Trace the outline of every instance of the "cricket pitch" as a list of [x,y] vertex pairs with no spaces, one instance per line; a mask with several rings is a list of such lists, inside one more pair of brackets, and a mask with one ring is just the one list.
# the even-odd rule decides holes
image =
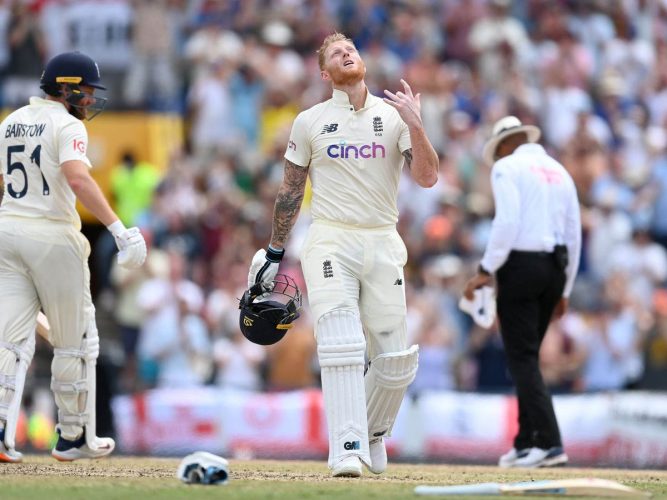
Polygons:
[[447,485],[483,482],[509,482],[584,477],[611,479],[652,494],[654,499],[667,498],[667,471],[647,470],[587,469],[569,467],[556,469],[516,470],[487,466],[432,464],[404,464],[390,463],[386,473],[376,476],[366,471],[361,479],[331,478],[324,461],[238,460],[230,459],[230,481],[224,486],[194,486],[181,483],[174,475],[179,462],[177,458],[130,457],[119,456],[96,461],[86,460],[69,463],[59,463],[47,455],[27,455],[22,464],[0,464],[0,499],[73,499],[181,499],[194,500],[202,498],[249,499],[337,499],[354,500],[361,498],[388,500],[418,498],[414,493],[414,487],[421,484],[436,485]]

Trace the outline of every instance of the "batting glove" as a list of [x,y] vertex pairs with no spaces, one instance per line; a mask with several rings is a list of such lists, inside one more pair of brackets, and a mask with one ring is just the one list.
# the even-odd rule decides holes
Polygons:
[[117,246],[119,250],[118,257],[117,257],[119,265],[128,268],[136,268],[141,266],[145,261],[147,254],[147,250],[145,241],[140,231],[137,227],[126,229],[121,221],[117,221],[108,227],[108,228],[113,235]]
[[259,249],[254,256],[249,270],[248,279],[248,288],[258,283],[262,283],[265,291],[271,291],[273,287],[273,282],[278,271],[279,265],[285,253],[285,249],[276,250],[270,246],[266,249]]

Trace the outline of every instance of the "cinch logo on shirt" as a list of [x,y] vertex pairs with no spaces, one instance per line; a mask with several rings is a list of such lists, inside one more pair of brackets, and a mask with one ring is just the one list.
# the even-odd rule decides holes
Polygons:
[[331,158],[335,158],[348,159],[352,158],[356,159],[361,158],[385,158],[386,154],[384,146],[375,142],[359,146],[339,144],[330,145],[327,149],[327,155]]

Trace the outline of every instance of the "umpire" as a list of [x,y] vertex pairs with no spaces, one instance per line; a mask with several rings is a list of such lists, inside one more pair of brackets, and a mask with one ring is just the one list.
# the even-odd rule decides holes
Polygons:
[[488,165],[492,164],[491,180],[495,204],[495,215],[487,246],[476,275],[467,282],[464,294],[471,300],[475,289],[491,283],[494,274],[497,286],[497,311],[510,373],[516,386],[519,411],[519,430],[512,449],[499,459],[500,467],[547,467],[566,464],[568,458],[563,449],[558,425],[550,395],[544,383],[539,366],[540,346],[552,317],[561,317],[566,310],[578,267],[581,245],[581,226],[578,200],[573,180],[563,166],[547,154],[542,146],[536,143],[541,131],[533,125],[524,125],[515,116],[505,116],[494,125],[491,137],[484,146],[483,156]]

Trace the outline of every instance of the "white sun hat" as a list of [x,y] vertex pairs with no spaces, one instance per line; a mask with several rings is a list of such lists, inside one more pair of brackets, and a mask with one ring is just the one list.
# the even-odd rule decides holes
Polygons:
[[533,125],[524,125],[516,116],[505,116],[496,122],[493,127],[491,137],[484,146],[483,151],[483,159],[488,165],[492,165],[495,160],[495,154],[497,146],[505,139],[510,136],[517,133],[526,133],[528,138],[528,142],[534,143],[539,140],[541,133],[540,129]]

